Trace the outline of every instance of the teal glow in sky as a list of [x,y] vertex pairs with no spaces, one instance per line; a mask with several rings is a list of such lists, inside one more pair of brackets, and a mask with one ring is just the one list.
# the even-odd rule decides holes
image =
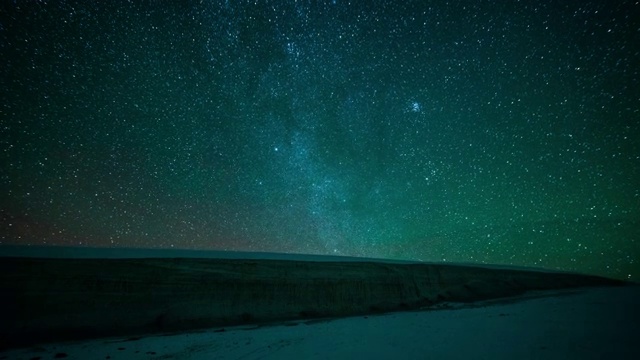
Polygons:
[[512,1],[334,1],[177,1],[173,2],[117,1],[4,1],[0,13],[0,146],[0,231],[1,244],[45,244],[90,246],[210,249],[343,255],[430,261],[475,262],[545,267],[637,280],[640,272],[640,5],[631,1]]

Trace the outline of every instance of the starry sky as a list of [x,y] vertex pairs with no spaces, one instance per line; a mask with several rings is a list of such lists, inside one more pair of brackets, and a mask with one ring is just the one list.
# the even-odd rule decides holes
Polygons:
[[640,279],[640,4],[635,1],[448,1],[334,0],[244,1],[33,1],[2,1],[0,19],[0,244],[194,249],[322,254],[414,260],[519,265],[576,271],[632,280]]

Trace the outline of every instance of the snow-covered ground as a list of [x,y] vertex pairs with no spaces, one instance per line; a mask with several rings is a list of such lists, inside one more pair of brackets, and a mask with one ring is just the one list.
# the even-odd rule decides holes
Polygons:
[[50,344],[0,353],[0,359],[52,359],[57,358],[80,359],[231,359],[546,359],[640,359],[640,286],[626,286],[570,290],[558,292],[533,294],[520,299],[496,300],[462,306],[450,303],[438,310],[407,312],[329,320],[303,321],[258,327],[247,326],[177,334],[124,339],[115,338],[59,344]]

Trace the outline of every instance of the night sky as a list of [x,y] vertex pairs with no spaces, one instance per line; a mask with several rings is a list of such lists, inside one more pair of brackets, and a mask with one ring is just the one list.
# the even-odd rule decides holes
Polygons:
[[3,1],[0,10],[0,244],[198,249],[323,254],[414,260],[522,265],[575,271],[633,280],[640,279],[640,4],[636,1],[368,1],[364,0],[232,1],[32,1]]

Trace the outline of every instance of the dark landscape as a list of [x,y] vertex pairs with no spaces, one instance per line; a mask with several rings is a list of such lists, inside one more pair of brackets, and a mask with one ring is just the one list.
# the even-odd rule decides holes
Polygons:
[[4,257],[0,263],[0,281],[2,285],[0,334],[3,348],[34,345],[39,343],[111,336],[121,336],[182,331],[212,327],[266,323],[286,320],[340,317],[367,314],[432,308],[444,303],[471,303],[483,300],[516,296],[535,290],[552,290],[584,287],[625,285],[623,281],[579,274],[499,267],[360,260],[337,261],[330,257],[325,261],[296,260],[296,256],[282,256],[287,260],[261,259],[248,253],[245,260],[240,252],[230,258],[68,258]]

